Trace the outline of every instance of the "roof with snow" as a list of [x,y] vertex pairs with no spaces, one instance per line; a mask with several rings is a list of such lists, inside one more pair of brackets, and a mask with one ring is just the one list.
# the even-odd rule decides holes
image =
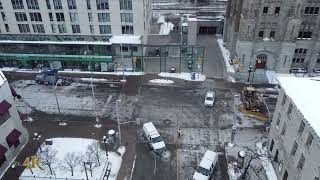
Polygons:
[[285,92],[287,96],[289,96],[306,121],[307,121],[317,134],[319,137],[320,135],[320,113],[319,109],[320,95],[320,78],[309,78],[289,77],[278,77],[278,80],[282,88]]
[[0,86],[2,86],[5,82],[7,80],[3,73],[2,72],[1,70],[0,72]]

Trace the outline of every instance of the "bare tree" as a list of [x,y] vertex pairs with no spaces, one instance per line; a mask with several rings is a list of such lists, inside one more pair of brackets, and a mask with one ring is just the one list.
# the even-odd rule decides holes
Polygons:
[[87,151],[88,155],[89,155],[93,158],[92,161],[98,166],[102,165],[101,164],[100,157],[102,153],[102,151],[98,142],[96,142],[92,143],[92,144],[88,146]]
[[53,175],[53,166],[54,162],[58,161],[57,160],[56,155],[57,155],[57,151],[51,148],[51,146],[45,146],[41,153],[39,151],[38,155],[40,164],[41,164],[48,167],[51,175]]
[[74,152],[70,153],[69,151],[65,156],[62,165],[61,163],[61,167],[65,170],[67,170],[71,172],[71,176],[75,175],[74,174],[74,168],[79,165],[81,164],[82,160],[82,156],[81,154],[77,154]]

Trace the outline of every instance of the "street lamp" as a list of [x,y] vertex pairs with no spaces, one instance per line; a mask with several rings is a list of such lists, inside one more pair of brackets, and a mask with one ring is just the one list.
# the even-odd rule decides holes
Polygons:
[[121,135],[120,121],[119,118],[119,107],[118,106],[121,101],[119,98],[116,102],[116,106],[117,120],[118,127],[119,137],[120,146],[122,146]]
[[108,157],[108,156],[107,146],[108,140],[106,136],[103,136],[102,142],[104,143],[105,147],[106,156]]
[[68,124],[66,122],[62,120],[60,108],[56,92],[56,88],[57,88],[58,81],[57,81],[54,87],[54,93],[55,97],[58,110],[59,116],[59,125],[64,126]]
[[40,143],[40,139],[42,136],[42,135],[35,132],[33,138],[34,141],[36,141],[39,147],[41,153],[42,153],[41,144]]

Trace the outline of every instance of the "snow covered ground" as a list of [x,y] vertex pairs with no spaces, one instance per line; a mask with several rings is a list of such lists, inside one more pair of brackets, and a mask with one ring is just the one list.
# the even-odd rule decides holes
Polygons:
[[[24,170],[20,177],[21,180],[42,179],[56,178],[67,179],[86,179],[86,176],[84,168],[83,162],[88,160],[85,159],[85,155],[88,151],[87,147],[99,141],[91,139],[75,138],[52,138],[53,145],[48,145],[42,144],[41,147],[43,151],[47,148],[51,149],[52,153],[55,149],[56,153],[56,156],[51,156],[55,159],[52,163],[53,175],[50,174],[49,168],[45,165],[40,163],[43,161],[39,159],[41,169],[36,167],[32,169],[33,175],[29,169]],[[102,178],[106,169],[107,162],[111,162],[111,172],[108,180],[116,180],[122,161],[122,157],[125,151],[125,147],[121,147],[118,151],[122,154],[120,156],[114,152],[108,152],[108,157],[107,159],[105,151],[101,150],[97,151],[100,158],[100,165],[92,169],[93,170],[92,177],[88,167],[87,168],[89,179],[93,179],[97,180]],[[71,176],[71,172],[62,167],[66,166],[64,159],[68,153],[73,153],[78,154],[80,158],[74,168],[74,174],[75,175]],[[37,152],[41,154],[40,149]],[[37,157],[43,157],[42,154]]]
[[164,79],[153,79],[148,81],[150,82],[148,83],[161,84],[173,84],[174,82],[175,81]]
[[217,40],[218,43],[221,51],[224,58],[224,60],[227,70],[227,72],[234,73],[235,73],[235,71],[232,65],[231,66],[229,62],[230,58],[230,54],[229,50],[224,47],[223,45],[223,41],[222,39],[218,37]]
[[169,77],[174,78],[181,79],[189,81],[205,81],[206,77],[205,75],[196,73],[196,79],[194,80],[191,79],[191,73],[169,73],[163,72],[159,74],[157,74],[161,77]]
[[170,22],[165,22],[161,24],[159,34],[162,35],[169,35],[170,31],[172,31],[174,27],[174,24]]
[[260,157],[259,157],[263,166],[265,171],[268,178],[268,180],[278,180],[277,176],[276,175],[275,171],[271,162],[268,157],[267,151],[265,146],[264,148],[262,145],[262,142],[258,142],[257,144],[256,142],[257,153],[261,155]]

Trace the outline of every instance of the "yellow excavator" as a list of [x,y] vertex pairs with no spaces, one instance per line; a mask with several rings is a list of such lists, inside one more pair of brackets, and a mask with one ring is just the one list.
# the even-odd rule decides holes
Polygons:
[[254,87],[250,85],[251,86],[243,87],[245,88],[241,91],[241,95],[240,98],[243,103],[243,105],[239,108],[240,112],[241,112],[245,114],[250,117],[255,118],[262,121],[267,121],[269,117],[267,114],[267,111],[262,99],[259,95]]

